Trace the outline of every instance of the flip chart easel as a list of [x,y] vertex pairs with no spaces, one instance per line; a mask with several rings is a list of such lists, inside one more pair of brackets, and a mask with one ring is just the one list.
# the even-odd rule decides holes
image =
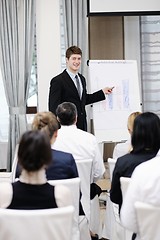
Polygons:
[[119,142],[127,140],[128,138],[127,121],[130,114],[135,111],[141,111],[142,107],[140,95],[140,85],[138,79],[137,62],[133,60],[89,60],[89,76],[91,92],[94,92],[105,87],[114,87],[112,94],[106,96],[106,100],[93,104],[93,120],[94,132],[97,139],[99,143],[110,142]]

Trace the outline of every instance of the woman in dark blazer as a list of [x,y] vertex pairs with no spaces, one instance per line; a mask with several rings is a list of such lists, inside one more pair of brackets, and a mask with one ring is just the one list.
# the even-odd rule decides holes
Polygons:
[[[82,53],[81,49],[75,46],[71,46],[73,47],[68,48],[66,52],[66,59],[67,69],[57,76],[53,78],[52,79],[50,83],[49,100],[49,111],[54,112],[52,113],[56,114],[56,109],[58,105],[64,102],[71,102],[75,104],[77,108],[78,116],[77,123],[77,127],[81,129],[86,131],[87,129],[86,113],[85,109],[85,105],[91,104],[100,101],[105,100],[105,94],[109,94],[111,93],[113,88],[109,88],[107,87],[92,94],[88,94],[87,92],[86,85],[86,81],[84,77],[79,73],[78,72],[79,69],[81,64],[81,59]],[[76,76],[77,74],[80,86],[80,91],[81,93],[80,96],[77,90],[76,80]]]
[[111,186],[110,195],[111,201],[117,204],[119,204],[119,210],[120,210],[122,203],[122,195],[120,183],[120,177],[131,177],[132,174],[134,170],[138,165],[155,157],[160,148],[160,121],[159,117],[155,114],[151,112],[146,112],[137,116],[134,121],[133,132],[131,137],[132,151],[129,153],[117,159],[117,160],[113,173]]
[[[47,167],[46,172],[47,180],[52,180],[65,179],[78,177],[78,172],[75,160],[72,155],[72,154],[60,151],[54,150],[52,150],[52,160],[49,166]],[[53,113],[51,112],[40,112],[35,115],[32,125],[32,129],[35,130],[39,130],[47,133],[50,139],[51,144],[53,144],[56,139],[59,126],[57,119]],[[16,173],[16,177],[19,177],[21,171],[19,166],[18,165]]]

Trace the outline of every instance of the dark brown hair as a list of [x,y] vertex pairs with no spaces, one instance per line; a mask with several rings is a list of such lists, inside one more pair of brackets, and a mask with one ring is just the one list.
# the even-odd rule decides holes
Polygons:
[[66,51],[66,58],[68,58],[68,59],[72,56],[70,55],[76,54],[80,54],[82,57],[82,51],[79,47],[75,46],[73,46],[69,47]]
[[23,134],[20,140],[18,151],[18,161],[21,167],[27,171],[29,172],[33,171],[37,171],[43,167],[43,166],[47,166],[50,164],[51,160],[51,149],[50,140],[46,133],[38,130],[33,130],[35,131],[28,131]]
[[160,148],[160,121],[159,117],[155,113],[149,112],[144,112],[136,117],[134,121],[132,137],[131,140],[133,149],[132,152],[135,153],[142,152],[146,151],[155,152],[157,153]]

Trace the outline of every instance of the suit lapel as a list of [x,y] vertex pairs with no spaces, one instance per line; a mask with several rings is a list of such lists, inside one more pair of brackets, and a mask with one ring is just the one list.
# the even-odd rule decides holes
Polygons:
[[[65,69],[63,73],[63,78],[65,82],[64,82],[66,86],[67,84],[67,88],[68,88],[73,91],[73,92],[78,99],[79,97],[79,95],[76,87],[73,81],[66,71]],[[82,80],[81,81],[82,83]],[[83,87],[83,84],[82,85]]]

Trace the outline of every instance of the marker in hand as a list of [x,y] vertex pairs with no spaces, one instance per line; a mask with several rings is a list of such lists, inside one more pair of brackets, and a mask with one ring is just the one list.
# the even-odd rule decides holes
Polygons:
[[115,87],[113,87],[109,89],[108,92],[111,93],[114,88]]
[[105,87],[107,88],[102,89],[104,93],[104,94],[108,94],[112,93],[112,91],[114,87],[108,88],[110,87]]

